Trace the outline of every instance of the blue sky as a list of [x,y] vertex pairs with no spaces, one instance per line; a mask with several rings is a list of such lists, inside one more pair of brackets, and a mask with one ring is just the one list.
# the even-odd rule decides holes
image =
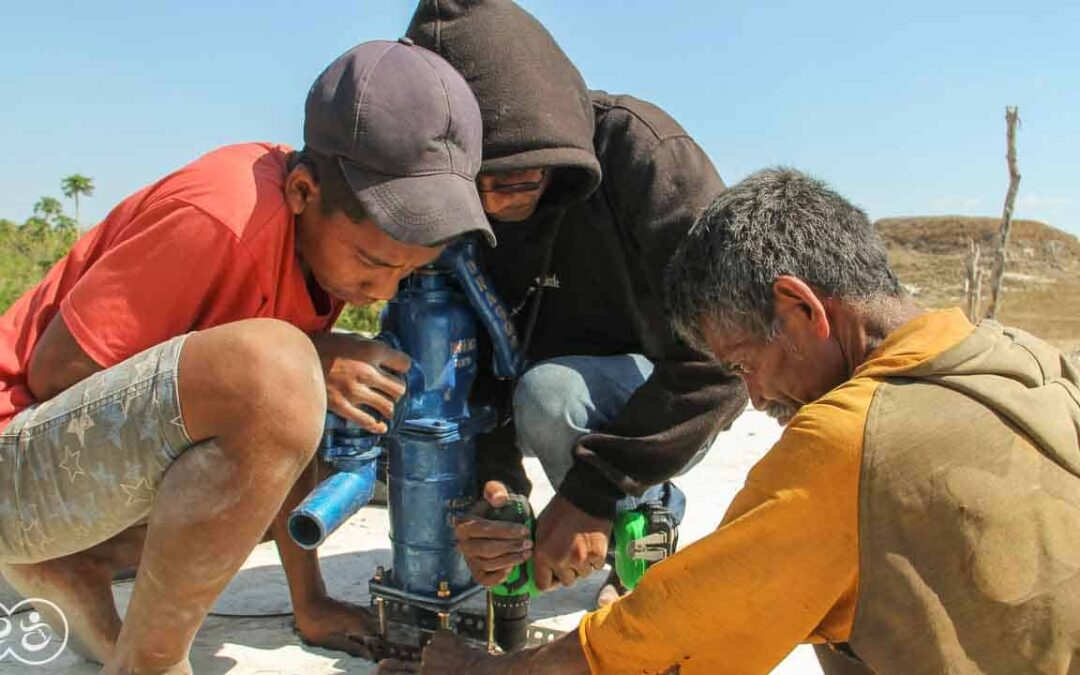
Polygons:
[[[1018,144],[1022,181],[1016,217],[1041,219],[1080,235],[1080,2],[910,1],[904,3],[677,0],[525,0],[522,4],[547,26],[593,87],[645,97],[671,112],[704,147],[729,184],[763,166],[785,164],[816,173],[876,217],[952,213],[999,216],[1007,183],[1004,155],[1004,106],[1019,105],[1022,121]],[[77,2],[0,0],[0,187],[0,217],[22,220],[40,195],[60,196],[60,177],[77,171],[94,177],[98,190],[83,206],[83,224],[95,222],[126,195],[217,145],[253,139],[300,144],[303,101],[310,82],[332,58],[359,41],[400,36],[415,6],[412,0],[354,0],[347,2],[262,0]]]

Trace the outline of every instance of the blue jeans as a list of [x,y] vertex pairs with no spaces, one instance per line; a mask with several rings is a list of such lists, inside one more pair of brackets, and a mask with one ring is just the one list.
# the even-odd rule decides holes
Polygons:
[[[519,380],[514,393],[514,416],[517,441],[523,452],[534,454],[539,460],[549,480],[557,489],[574,462],[573,450],[580,436],[596,430],[619,415],[633,393],[653,372],[653,363],[639,353],[613,356],[568,356],[555,358],[533,365]],[[671,511],[678,524],[685,513],[685,495],[672,483],[666,482],[649,487],[641,496],[626,496],[617,503],[616,512],[630,511],[647,502],[661,502]],[[684,468],[684,472],[700,461],[709,448],[706,444]]]

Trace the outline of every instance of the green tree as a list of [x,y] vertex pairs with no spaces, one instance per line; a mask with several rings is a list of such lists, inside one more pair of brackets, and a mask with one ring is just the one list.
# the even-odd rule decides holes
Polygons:
[[75,221],[76,225],[80,225],[80,195],[92,196],[95,188],[92,178],[79,174],[72,174],[62,179],[61,184],[62,189],[65,196],[74,200],[75,208]]
[[50,222],[58,216],[62,214],[62,205],[60,201],[53,197],[43,196],[33,205],[33,216],[38,217],[47,222]]
[[33,214],[22,227],[38,233],[39,237],[41,232],[53,228],[60,230],[77,230],[75,220],[63,213],[62,204],[58,199],[44,195],[35,204],[33,208]]
[[71,218],[62,213],[59,201],[54,198],[44,197],[34,206],[34,214],[21,225],[0,218],[0,311],[5,311],[10,304],[39,281],[57,261],[67,253],[78,238],[78,231]]

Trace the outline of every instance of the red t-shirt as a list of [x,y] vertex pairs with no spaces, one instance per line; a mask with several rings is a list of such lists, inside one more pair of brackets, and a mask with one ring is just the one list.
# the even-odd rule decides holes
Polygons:
[[311,298],[294,247],[294,219],[286,204],[283,190],[288,146],[251,143],[220,148],[122,201],[101,223],[81,237],[69,254],[59,261],[39,284],[27,292],[0,317],[0,429],[34,400],[26,384],[28,363],[40,336],[58,310],[78,344],[95,362],[107,368],[145,349],[183,333],[250,318],[267,317],[283,320],[310,334],[330,329],[344,305],[326,296],[320,304],[329,309],[320,314]]

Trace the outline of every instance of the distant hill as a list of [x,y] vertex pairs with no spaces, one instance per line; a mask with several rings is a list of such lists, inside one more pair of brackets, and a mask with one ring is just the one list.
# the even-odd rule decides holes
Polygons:
[[[877,221],[876,225],[889,244],[925,253],[946,254],[966,254],[972,238],[986,251],[993,251],[997,243],[1000,226],[1000,218],[957,216],[934,216],[930,217],[907,217],[885,218]],[[1031,220],[1013,220],[1010,238],[1010,253],[1019,258],[1049,262],[1080,262],[1080,240],[1043,222]]]
[[[1068,351],[1080,349],[1080,240],[1043,222],[1028,220],[1014,220],[1008,249],[1001,321],[1030,331]],[[983,299],[989,296],[989,275],[1000,226],[999,218],[958,216],[914,216],[881,219],[875,223],[889,247],[890,261],[901,280],[919,303],[927,307],[960,306],[964,301],[964,262],[972,240],[981,246],[984,273]]]

